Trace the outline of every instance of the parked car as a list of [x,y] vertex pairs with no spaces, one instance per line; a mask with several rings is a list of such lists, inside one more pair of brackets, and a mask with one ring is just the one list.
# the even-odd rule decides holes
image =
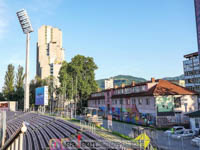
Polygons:
[[169,136],[173,134],[178,134],[185,130],[186,129],[182,126],[174,126],[174,127],[164,132],[166,136],[167,135]]
[[187,138],[191,138],[195,136],[195,131],[194,131],[190,129],[186,129],[181,132],[180,133],[176,133],[170,136],[174,139],[179,139],[183,138],[183,139]]
[[197,137],[196,137],[191,140],[191,144],[195,146],[198,146],[199,148],[200,144],[200,136],[199,136]]

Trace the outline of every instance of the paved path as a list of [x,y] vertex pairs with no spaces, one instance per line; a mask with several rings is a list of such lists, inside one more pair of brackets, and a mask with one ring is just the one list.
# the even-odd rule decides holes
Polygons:
[[[150,138],[151,137],[153,141],[154,142],[161,148],[168,150],[200,150],[200,148],[194,146],[190,144],[191,138],[189,139],[179,140],[175,140],[170,137],[166,136],[163,131],[153,130],[155,131],[146,131],[146,132]],[[130,137],[133,137],[133,133],[132,128],[136,126],[137,125],[130,124],[114,121],[112,121],[112,131],[113,131],[126,135]],[[107,120],[104,120],[103,122],[103,126],[104,128],[108,128],[108,125]]]

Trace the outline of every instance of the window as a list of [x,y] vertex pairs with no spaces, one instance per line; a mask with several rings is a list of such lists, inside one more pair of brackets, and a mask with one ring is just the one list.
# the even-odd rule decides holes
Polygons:
[[115,100],[115,104],[117,104],[117,100]]
[[50,64],[50,73],[52,76],[54,71],[53,70],[54,67],[53,64]]
[[122,106],[123,103],[123,99],[120,99],[120,103]]
[[100,100],[98,100],[98,104],[100,104]]
[[142,104],[142,99],[138,99],[139,106],[140,105]]
[[126,99],[126,105],[129,105],[130,103],[130,99]]
[[195,118],[195,124],[196,128],[199,128],[199,118]]
[[131,100],[133,105],[134,103],[135,105],[135,99],[133,98]]
[[50,47],[48,42],[47,47],[47,56],[49,56],[49,47]]
[[150,103],[149,99],[147,97],[146,101],[146,105],[149,105]]
[[112,102],[113,106],[115,103],[115,101],[113,99]]
[[105,104],[105,100],[103,100],[103,104]]
[[181,99],[182,98],[178,97],[174,99],[174,102],[175,108],[180,108],[181,106]]

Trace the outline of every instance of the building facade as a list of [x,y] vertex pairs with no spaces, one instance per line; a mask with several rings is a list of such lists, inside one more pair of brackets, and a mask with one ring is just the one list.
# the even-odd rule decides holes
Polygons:
[[185,84],[186,88],[191,89],[189,90],[193,90],[199,93],[200,93],[200,70],[199,59],[198,52],[193,53],[189,54],[188,54],[183,57],[187,60],[184,60],[183,62],[184,74],[185,80]]
[[64,50],[62,46],[62,33],[60,29],[49,26],[44,25],[39,28],[38,33],[37,52],[37,61],[36,72],[37,76],[41,77],[41,79],[44,79],[50,76],[54,76],[55,77],[57,81],[57,85],[59,84],[58,79],[58,74],[61,66],[64,59]]
[[120,87],[114,88],[91,94],[91,96],[88,101],[88,107],[94,107],[99,109],[106,118],[108,113],[111,113],[114,119],[137,124],[145,124],[161,126],[169,126],[169,125],[189,123],[189,118],[183,114],[194,111],[198,109],[197,102],[197,97],[196,93],[183,87],[177,85],[165,80],[156,80],[152,77],[151,81],[135,84],[134,82],[130,85],[126,86],[124,85]]
[[169,81],[180,86],[185,87],[185,80],[171,80]]
[[114,87],[114,81],[111,77],[110,79],[107,79],[103,82],[105,82],[105,89],[110,89]]

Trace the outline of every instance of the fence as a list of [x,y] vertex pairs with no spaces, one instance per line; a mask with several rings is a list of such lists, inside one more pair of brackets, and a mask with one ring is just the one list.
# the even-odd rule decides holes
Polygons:
[[87,130],[94,134],[96,133],[96,125],[92,123],[84,121],[85,120],[80,120],[80,126],[82,131]]
[[2,145],[1,150],[23,150],[23,136],[26,131],[27,131],[27,127],[25,126],[25,122],[24,124],[23,122],[22,127],[19,128],[12,137],[8,139],[4,145]]

